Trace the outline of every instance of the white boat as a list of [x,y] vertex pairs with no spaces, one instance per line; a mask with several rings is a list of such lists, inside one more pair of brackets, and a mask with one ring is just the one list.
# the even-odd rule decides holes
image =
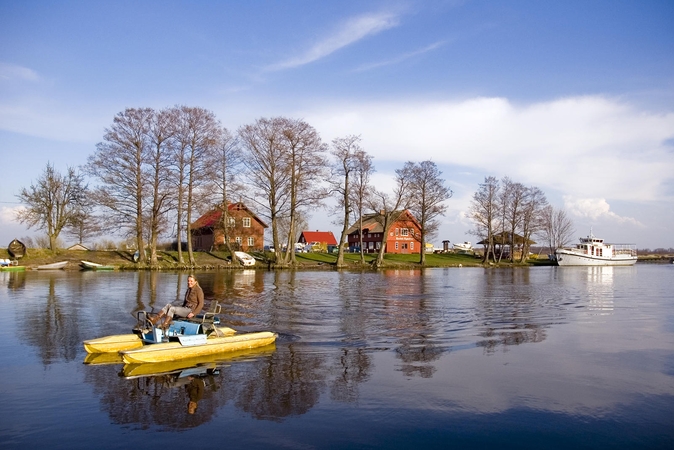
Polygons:
[[59,262],[48,264],[41,265],[37,266],[37,270],[59,270],[64,268],[68,263],[68,261],[63,261]]
[[254,266],[256,262],[254,258],[250,255],[247,253],[240,251],[236,251],[235,250],[234,255],[237,261],[244,266]]
[[82,260],[80,265],[83,269],[92,270],[114,270],[114,266],[100,264],[88,261]]
[[453,244],[453,246],[454,250],[461,251],[468,251],[472,250],[472,246],[471,242],[467,241],[466,241],[462,243],[457,243]]
[[637,262],[637,252],[635,244],[609,244],[591,234],[588,237],[580,238],[580,242],[573,248],[567,248],[557,249],[555,254],[558,265],[563,266],[621,266],[632,265]]

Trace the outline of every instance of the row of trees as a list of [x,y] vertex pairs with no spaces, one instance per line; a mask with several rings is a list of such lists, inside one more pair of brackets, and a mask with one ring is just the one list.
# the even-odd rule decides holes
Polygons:
[[[323,142],[318,132],[305,121],[283,117],[263,118],[242,127],[234,135],[221,125],[211,111],[196,107],[177,106],[159,111],[148,108],[131,108],[117,114],[82,171],[97,181],[95,188],[85,185],[83,176],[70,167],[64,178],[50,165],[35,185],[21,191],[19,198],[28,207],[17,217],[20,221],[46,230],[53,250],[60,232],[65,229],[82,239],[103,231],[116,231],[134,238],[138,249],[149,247],[150,264],[157,263],[157,243],[160,236],[175,236],[178,243],[191,235],[191,227],[196,215],[216,206],[223,209],[221,228],[229,245],[227,207],[231,198],[244,199],[261,216],[270,222],[272,243],[276,249],[283,240],[291,250],[307,214],[324,205],[329,197],[336,198],[341,216],[336,222],[342,225],[337,265],[343,265],[343,248],[349,223],[369,212],[381,212],[385,237],[398,210],[409,209],[420,221],[422,247],[439,226],[438,217],[446,211],[444,203],[452,194],[433,161],[409,162],[396,172],[396,186],[391,194],[372,187],[370,177],[375,170],[371,156],[361,148],[359,135],[337,138],[329,145]],[[295,253],[275,252],[276,263],[280,265],[294,264]],[[191,239],[187,238],[187,250],[190,264],[194,264]],[[383,244],[375,265],[382,265],[385,248]],[[179,259],[183,264],[182,246],[178,245]],[[145,253],[140,251],[140,259],[145,263]],[[424,262],[425,255],[421,251],[420,262]]]
[[572,223],[564,211],[549,205],[545,195],[538,187],[526,186],[507,177],[500,180],[491,176],[485,178],[474,195],[471,204],[469,214],[475,226],[471,233],[481,239],[485,247],[484,262],[493,259],[500,261],[505,247],[510,248],[509,259],[515,261],[515,248],[521,248],[520,263],[526,259],[534,236],[546,240],[551,251],[567,244],[574,232]]

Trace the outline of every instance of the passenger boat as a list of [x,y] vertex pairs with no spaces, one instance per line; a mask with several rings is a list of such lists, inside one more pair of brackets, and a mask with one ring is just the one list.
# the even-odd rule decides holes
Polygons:
[[578,239],[581,241],[573,248],[567,248],[557,249],[555,253],[558,266],[628,266],[637,263],[637,252],[635,244],[612,244],[604,243],[604,240],[596,237],[591,232],[589,236]]
[[196,319],[173,320],[167,329],[155,326],[149,319],[149,314],[145,311],[138,312],[138,321],[133,334],[115,335],[84,341],[84,348],[89,353],[118,353],[125,364],[167,362],[267,346],[275,342],[277,335],[271,332],[259,332],[236,334],[236,331],[226,327],[219,327],[219,320],[216,315],[220,310],[220,306],[215,302],[213,308]]
[[83,269],[90,270],[114,270],[115,268],[114,266],[98,264],[93,262],[87,261],[82,260],[80,265]]
[[462,252],[468,252],[472,250],[472,246],[471,242],[467,241],[466,241],[462,243],[457,243],[453,244],[453,248],[455,251]]
[[37,266],[37,270],[59,270],[65,268],[65,267],[68,263],[68,261],[62,261],[60,262],[56,262],[54,263],[41,265]]

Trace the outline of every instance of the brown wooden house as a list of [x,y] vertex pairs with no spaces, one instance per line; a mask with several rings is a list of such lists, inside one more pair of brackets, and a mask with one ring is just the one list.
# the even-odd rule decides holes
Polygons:
[[[419,254],[421,250],[420,235],[420,225],[414,217],[408,210],[394,212],[393,222],[386,237],[383,234],[383,217],[380,213],[364,215],[362,219],[363,246],[366,253],[377,253],[384,241],[386,245],[385,253]],[[359,240],[360,228],[360,221],[356,221],[347,231],[349,248],[352,251],[359,251],[360,239]]]
[[[232,250],[251,251],[262,251],[264,244],[264,230],[269,227],[255,214],[241,202],[228,204],[227,215],[227,229]],[[202,216],[192,224],[192,245],[195,250],[208,251],[224,245],[223,212],[221,208],[215,208]]]

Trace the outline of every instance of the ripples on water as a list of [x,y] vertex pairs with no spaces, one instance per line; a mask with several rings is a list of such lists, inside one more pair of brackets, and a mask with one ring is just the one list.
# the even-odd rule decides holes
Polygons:
[[[667,447],[674,443],[674,321],[672,266],[641,265],[623,268],[564,268],[391,270],[378,272],[214,272],[197,274],[208,299],[221,302],[223,322],[241,331],[274,330],[280,335],[274,348],[219,358],[216,370],[205,371],[195,378],[127,376],[134,371],[119,364],[85,365],[81,340],[129,331],[136,310],[162,307],[168,301],[183,297],[186,274],[63,272],[0,273],[1,330],[0,363],[7,370],[0,411],[5,419],[0,428],[0,447],[126,448],[150,441],[157,445],[185,445],[195,439],[251,448],[444,448],[448,446],[551,447]],[[194,415],[186,411],[190,383],[202,383],[204,394]]]

